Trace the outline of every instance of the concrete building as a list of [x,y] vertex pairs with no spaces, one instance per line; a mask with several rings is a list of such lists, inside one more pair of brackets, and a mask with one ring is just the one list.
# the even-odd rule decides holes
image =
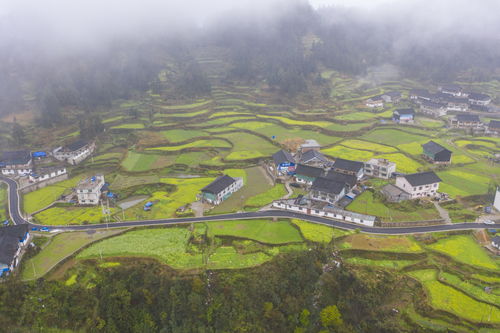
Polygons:
[[81,140],[77,141],[64,147],[59,147],[55,149],[52,153],[57,160],[66,162],[72,165],[77,165],[91,155],[95,148],[95,142],[89,142]]
[[201,200],[209,203],[213,205],[218,205],[228,198],[242,187],[243,187],[243,179],[236,177],[234,178],[227,175],[224,175],[219,177],[201,190]]
[[383,100],[381,95],[377,95],[379,96],[374,96],[366,100],[365,104],[367,107],[374,108],[382,108],[384,105],[384,100]]
[[382,186],[381,192],[389,202],[400,202],[402,201],[411,199],[411,195],[407,192],[392,184],[388,184],[383,187]]
[[326,167],[332,163],[332,162],[327,159],[324,155],[316,150],[310,150],[306,152],[301,154],[299,161],[299,163],[312,166],[321,167]]
[[420,111],[423,113],[433,117],[439,117],[443,116],[447,114],[447,105],[442,103],[430,101],[431,100],[420,100],[416,102],[420,104]]
[[29,228],[27,224],[20,224],[18,225],[8,226],[0,228],[0,277],[10,274],[18,265],[21,259],[23,250],[29,243],[30,239]]
[[396,170],[396,163],[390,161],[386,159],[380,158],[373,158],[366,162],[365,161],[364,168],[364,174],[371,177],[375,177],[385,179],[389,179]]
[[382,98],[384,102],[389,103],[396,103],[400,101],[401,97],[401,92],[397,91],[390,91],[381,95],[381,99]]
[[438,190],[441,180],[433,171],[427,172],[417,173],[401,176],[396,177],[396,186],[403,191],[409,194],[411,199],[423,197],[431,197],[435,196]]
[[30,152],[25,150],[21,151],[9,151],[3,152],[0,161],[0,165],[1,173],[6,176],[25,176],[31,173],[33,165],[32,156]]
[[496,135],[500,134],[500,120],[490,120],[490,121],[488,125],[488,132],[492,134],[496,134]]
[[102,188],[105,184],[104,175],[97,175],[89,178],[84,179],[79,182],[76,188],[76,192],[78,200],[78,204],[83,205],[97,205],[99,204],[102,192]]
[[498,187],[497,187],[494,199],[493,207],[499,212],[500,212],[500,188]]
[[438,87],[439,91],[445,94],[450,95],[456,97],[468,96],[467,95],[467,94],[463,92],[463,88],[461,86],[454,84],[449,84]]

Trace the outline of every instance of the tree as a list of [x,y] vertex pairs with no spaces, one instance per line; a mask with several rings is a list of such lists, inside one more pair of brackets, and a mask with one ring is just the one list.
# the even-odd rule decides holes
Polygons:
[[326,306],[321,312],[320,315],[321,322],[323,326],[324,327],[328,328],[329,327],[337,327],[343,324],[343,322],[341,314],[336,305]]

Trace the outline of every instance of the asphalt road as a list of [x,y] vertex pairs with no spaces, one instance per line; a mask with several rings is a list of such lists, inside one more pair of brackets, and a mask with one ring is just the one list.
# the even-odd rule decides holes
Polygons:
[[[112,227],[123,227],[146,226],[178,224],[183,224],[199,222],[228,220],[258,218],[297,218],[311,222],[336,227],[342,229],[351,230],[358,229],[362,232],[376,234],[393,234],[391,235],[450,231],[457,230],[468,230],[490,228],[500,228],[500,222],[493,225],[488,225],[481,223],[461,223],[431,226],[411,227],[384,228],[380,227],[372,227],[314,216],[279,210],[267,210],[269,211],[236,213],[199,217],[162,219],[158,220],[149,220],[118,222],[106,224],[78,225],[50,226],[51,229],[57,229],[63,231],[89,230],[104,229]],[[20,200],[18,192],[18,184],[11,179],[0,176],[0,180],[8,184],[9,190],[9,210],[12,221],[16,224],[28,224],[32,227],[42,227],[42,225],[33,224],[24,219],[20,212]]]

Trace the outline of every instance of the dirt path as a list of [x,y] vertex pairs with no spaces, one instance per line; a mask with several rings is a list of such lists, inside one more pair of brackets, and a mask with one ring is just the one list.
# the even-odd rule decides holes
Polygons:
[[265,167],[261,165],[260,167],[259,165],[259,169],[264,176],[265,178],[271,186],[273,186],[275,185],[273,180],[269,175],[265,169]]
[[447,224],[452,224],[451,218],[450,217],[448,211],[440,206],[438,202],[434,201],[433,202],[433,203],[439,213],[441,217],[445,222]]

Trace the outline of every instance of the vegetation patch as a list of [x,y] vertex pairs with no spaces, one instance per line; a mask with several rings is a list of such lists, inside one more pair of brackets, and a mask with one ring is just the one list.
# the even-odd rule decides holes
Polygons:
[[154,151],[179,151],[184,149],[193,148],[230,148],[231,146],[227,141],[218,139],[204,139],[180,145],[172,146],[165,146],[148,148],[145,150]]
[[247,207],[262,207],[269,204],[273,201],[281,198],[288,193],[287,192],[283,184],[278,184],[263,193],[258,194],[249,198],[249,199],[245,201],[244,206]]
[[76,176],[78,177],[73,177],[61,182],[51,185],[45,187],[26,194],[23,197],[23,208],[26,213],[30,214],[44,208],[48,206],[58,199],[63,195],[71,194],[72,190],[77,184],[84,176]]
[[199,130],[190,130],[174,129],[172,130],[162,131],[161,133],[165,139],[172,143],[176,143],[185,141],[198,137],[207,136],[207,133],[203,131]]
[[414,142],[422,142],[428,140],[428,138],[424,136],[412,133],[405,131],[393,129],[375,129],[364,135],[360,137],[362,139],[382,144],[391,145],[395,143],[402,144],[406,144]]
[[454,198],[458,196],[468,196],[481,194],[485,194],[488,190],[490,179],[488,176],[473,173],[463,168],[458,168],[437,172],[438,176],[442,179],[439,190],[441,192],[445,192]]
[[422,166],[421,164],[403,154],[399,153],[393,153],[391,154],[383,154],[375,156],[378,158],[383,158],[387,159],[392,162],[396,163],[396,169],[398,172],[409,173],[414,173],[418,171]]
[[318,224],[296,219],[293,219],[292,222],[294,224],[299,228],[301,233],[304,238],[308,240],[313,242],[324,243],[328,243],[334,238],[340,237],[346,235],[350,234],[353,232],[334,228],[329,226]]
[[[81,224],[90,224],[105,223],[105,215],[100,205],[95,207],[53,207],[42,211],[34,215],[35,220],[39,223],[45,225],[58,225]],[[110,208],[112,214],[116,212],[116,208]]]
[[125,124],[122,124],[110,127],[112,128],[110,129],[144,129],[145,127],[143,123],[129,123]]
[[416,263],[416,261],[408,260],[384,260],[372,259],[356,257],[343,258],[344,261],[350,264],[368,266],[373,266],[386,268],[390,269],[394,269],[398,270]]
[[410,236],[383,236],[375,235],[355,234],[345,237],[338,245],[340,249],[352,249],[372,251],[398,252],[403,253],[418,253],[423,251],[422,247]]
[[385,145],[383,145],[371,142],[353,139],[349,139],[351,140],[346,140],[341,142],[341,145],[351,148],[355,149],[368,150],[380,153],[390,153],[397,152],[397,149],[393,147]]
[[160,177],[156,175],[133,176],[118,174],[115,178],[110,187],[114,190],[122,190],[131,187],[148,184],[154,184],[160,182]]
[[327,155],[338,158],[361,161],[367,161],[375,155],[375,153],[370,151],[362,150],[355,149],[346,147],[341,145],[336,145],[330,148],[324,149],[323,148],[322,152]]
[[216,249],[214,253],[210,255],[207,261],[207,268],[212,269],[238,269],[256,266],[264,263],[272,259],[272,257],[262,252],[246,253],[247,254],[238,253],[233,246],[221,246]]

